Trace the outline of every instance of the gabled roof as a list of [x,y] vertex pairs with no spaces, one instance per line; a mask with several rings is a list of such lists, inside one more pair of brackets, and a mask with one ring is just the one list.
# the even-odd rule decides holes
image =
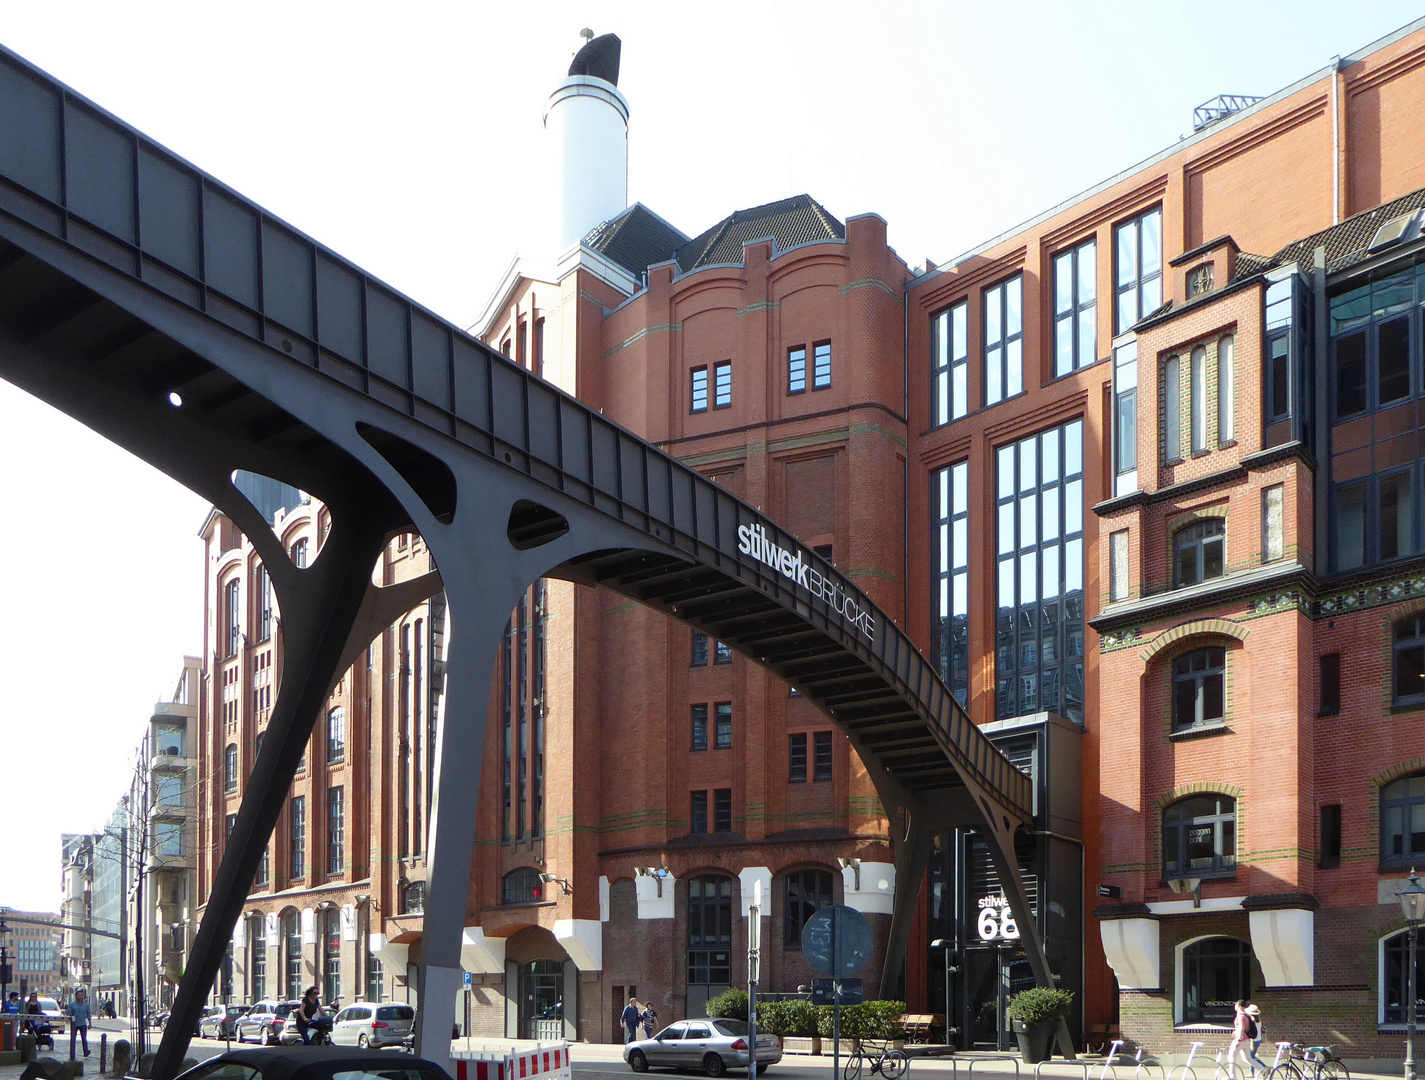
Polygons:
[[1425,187],[1368,211],[1352,216],[1335,225],[1289,244],[1272,256],[1265,257],[1243,254],[1239,256],[1236,275],[1239,279],[1292,263],[1308,268],[1311,264],[1314,251],[1319,245],[1326,248],[1327,272],[1333,274],[1351,267],[1371,257],[1368,247],[1381,225],[1425,205]]
[[625,269],[636,279],[651,265],[669,261],[680,247],[689,241],[686,235],[640,203],[635,203],[620,214],[600,224],[583,239],[582,243]]
[[803,194],[756,207],[735,212],[680,248],[676,255],[680,269],[685,273],[704,266],[742,263],[744,244],[772,237],[780,251],[816,240],[845,239],[845,226],[808,195]]

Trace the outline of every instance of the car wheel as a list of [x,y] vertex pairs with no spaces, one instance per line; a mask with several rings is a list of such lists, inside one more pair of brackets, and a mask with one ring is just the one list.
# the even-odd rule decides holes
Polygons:
[[357,1045],[363,1050],[368,1048],[370,1040],[366,1034],[362,1032],[359,1036]]
[[267,1045],[280,1045],[280,1038],[270,1029],[266,1032],[265,1043]]
[[704,1060],[704,1066],[707,1076],[717,1078],[724,1076],[726,1072],[726,1064],[720,1056],[714,1053],[709,1053]]
[[643,1051],[636,1049],[630,1052],[629,1061],[630,1067],[634,1072],[641,1073],[646,1072],[648,1068],[648,1062],[646,1056]]

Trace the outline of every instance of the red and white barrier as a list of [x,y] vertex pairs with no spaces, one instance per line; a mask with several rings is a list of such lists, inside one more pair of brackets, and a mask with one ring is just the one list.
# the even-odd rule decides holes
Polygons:
[[468,1039],[464,1047],[452,1047],[451,1057],[455,1070],[455,1080],[573,1080],[568,1042],[489,1042],[477,1043]]

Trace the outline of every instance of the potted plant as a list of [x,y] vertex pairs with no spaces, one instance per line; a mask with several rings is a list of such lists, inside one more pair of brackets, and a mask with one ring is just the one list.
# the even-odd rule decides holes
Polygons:
[[1049,987],[1034,987],[1014,995],[1007,1003],[1006,1014],[1017,1037],[1023,1063],[1036,1064],[1049,1058],[1054,1035],[1060,1021],[1068,1017],[1073,997],[1072,991]]

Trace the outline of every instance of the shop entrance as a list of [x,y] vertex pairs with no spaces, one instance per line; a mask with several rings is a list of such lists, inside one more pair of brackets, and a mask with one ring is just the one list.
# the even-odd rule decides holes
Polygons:
[[525,1039],[558,1040],[563,1038],[564,966],[561,961],[542,959],[527,962],[519,967],[520,998],[518,1023],[520,1037]]
[[1005,1016],[1005,1005],[1008,998],[1021,990],[1035,985],[1033,974],[1021,948],[1003,946],[966,950],[962,1030],[969,1032],[969,1043],[972,1048],[1008,1050],[1016,1045]]

